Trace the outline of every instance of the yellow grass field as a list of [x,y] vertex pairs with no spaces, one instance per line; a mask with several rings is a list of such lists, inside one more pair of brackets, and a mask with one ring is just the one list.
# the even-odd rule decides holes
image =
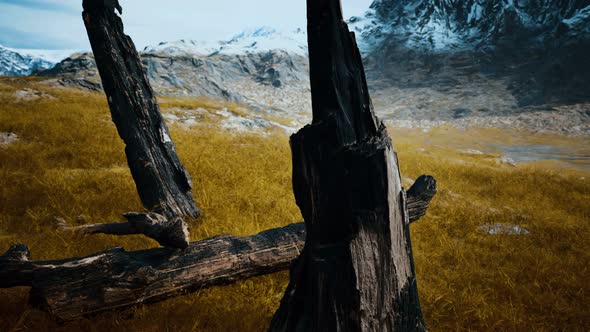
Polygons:
[[[495,154],[472,155],[460,152],[453,144],[475,147],[487,140],[508,144],[513,140],[512,134],[488,129],[462,130],[443,128],[425,132],[417,130],[392,130],[392,136],[399,154],[403,178],[415,178],[423,173],[436,176],[440,190],[426,217],[411,226],[421,303],[430,331],[587,331],[590,326],[590,172],[550,162],[511,165],[498,162]],[[52,225],[52,217],[63,216],[70,224],[122,220],[121,213],[142,210],[123,152],[123,146],[111,121],[104,95],[63,88],[53,88],[36,80],[0,78],[0,132],[15,132],[21,140],[0,147],[0,252],[15,243],[25,243],[30,247],[33,260],[43,260],[85,255],[115,246],[131,250],[155,247],[157,243],[144,237],[81,236],[56,231]],[[203,108],[212,111],[202,117],[202,124],[188,129],[180,125],[171,124],[171,132],[181,159],[193,177],[195,199],[206,215],[191,224],[192,239],[196,240],[222,233],[248,235],[302,220],[291,191],[291,166],[288,136],[279,130],[270,130],[265,134],[229,132],[219,127],[215,109],[222,108],[217,102],[201,99],[163,98],[162,110]],[[28,288],[0,289],[0,331],[264,331],[286,288],[288,271],[221,286],[210,288],[156,304],[104,314],[68,323],[57,323],[46,314],[28,306]],[[589,139],[529,135],[531,141],[577,147],[590,146]],[[517,225],[529,231],[529,235],[490,235],[479,228],[489,224]],[[15,99],[15,91],[31,88],[53,96],[30,100]],[[222,105],[236,114],[247,115],[249,111],[234,105]]]

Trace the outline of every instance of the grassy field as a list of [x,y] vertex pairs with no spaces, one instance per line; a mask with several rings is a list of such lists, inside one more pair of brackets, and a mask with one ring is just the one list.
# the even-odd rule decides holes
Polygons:
[[[468,147],[488,139],[508,143],[513,137],[510,133],[479,129],[464,131],[443,128],[424,132],[416,130],[393,130],[392,135],[398,152],[404,178],[415,178],[421,174],[431,174],[437,178],[440,190],[427,216],[411,226],[421,302],[430,331],[474,330],[543,331],[586,331],[590,326],[590,173],[562,166],[554,162],[512,165],[498,162],[494,154],[471,155],[450,146],[458,141]],[[32,80],[2,78],[0,82],[0,132],[15,132],[21,140],[0,147],[0,252],[19,242],[29,244],[33,258],[39,260],[85,255],[114,246],[122,246],[129,250],[156,247],[156,242],[143,237],[80,236],[57,232],[52,226],[52,218],[59,215],[72,224],[102,221],[120,221],[122,212],[142,210],[123,153],[123,146],[111,121],[104,96],[100,94],[53,88]],[[199,107],[212,111],[201,118],[203,124],[190,129],[172,124],[171,132],[181,158],[193,178],[195,199],[205,212],[205,217],[191,223],[192,239],[196,240],[222,233],[246,235],[302,220],[291,193],[290,153],[287,134],[270,130],[266,134],[230,133],[218,127],[217,103],[207,100],[185,99],[161,99],[163,109],[191,109]],[[29,306],[27,288],[0,290],[0,331],[263,331],[277,307],[287,282],[288,272],[282,272],[221,287],[215,287],[152,305],[105,314],[69,323],[55,323],[48,315]],[[528,235],[490,235],[479,228],[489,224],[517,225],[529,231]],[[586,144],[588,140],[534,135],[529,139],[539,142],[576,146]],[[29,101],[15,99],[15,91],[30,87],[52,96]],[[236,114],[247,116],[248,110],[229,104],[224,106]]]

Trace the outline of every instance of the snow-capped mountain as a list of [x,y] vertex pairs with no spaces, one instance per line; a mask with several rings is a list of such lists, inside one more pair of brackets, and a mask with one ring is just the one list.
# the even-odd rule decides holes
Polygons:
[[[472,96],[474,101],[471,107],[484,109],[513,108],[546,104],[590,101],[590,9],[590,0],[375,0],[364,17],[353,17],[349,21],[364,52],[368,78],[379,90],[396,89],[423,89],[422,96],[427,95],[426,90],[432,92],[432,99],[454,99],[443,111],[452,114],[453,108],[462,109],[471,99],[460,96]],[[498,95],[493,103],[480,101],[482,94],[490,96],[497,86]],[[387,104],[398,103],[398,95],[391,92],[383,95],[392,98]],[[412,108],[407,114],[416,114],[419,110]],[[421,105],[430,108],[426,102]]]
[[171,42],[162,42],[155,46],[149,46],[144,48],[143,53],[162,53],[170,55],[193,54],[201,55],[224,54],[229,55],[255,53],[259,53],[277,50],[280,50],[299,55],[305,55],[307,51],[307,42],[305,30],[299,29],[287,32],[281,32],[269,27],[259,27],[245,30],[235,35],[228,40],[213,42],[206,42],[190,40],[183,40]]
[[[139,53],[153,88],[158,94],[173,95],[209,96],[243,103],[259,109],[289,110],[299,113],[306,113],[310,107],[306,33],[301,30],[282,32],[266,27],[244,30],[227,40],[216,42],[204,42],[189,40],[162,42],[155,46],[146,47]],[[92,53],[78,53],[65,59],[52,68],[37,75],[56,78],[59,84],[94,89],[101,89],[101,83]]]
[[[375,0],[364,17],[352,17],[348,24],[355,33],[362,53],[372,98],[380,116],[386,120],[455,120],[467,117],[488,117],[520,114],[539,107],[550,111],[555,106],[590,102],[590,0]],[[206,96],[244,103],[260,109],[283,111],[309,115],[310,105],[306,34],[304,30],[283,31],[262,27],[243,31],[224,41],[208,42],[185,40],[166,42],[145,48],[140,53],[150,81],[158,94],[173,95]],[[71,55],[51,69],[38,74],[64,85],[100,90],[101,82],[91,53]]]
[[[307,42],[305,30],[299,29],[284,32],[268,27],[258,27],[245,30],[226,40],[213,42],[207,41],[183,40],[168,42],[162,42],[154,46],[146,46],[141,53],[151,53],[166,56],[199,55],[206,56],[218,54],[223,55],[240,55],[264,53],[271,51],[281,51],[291,54],[305,56],[307,51]],[[58,63],[76,52],[72,50],[59,50],[55,51],[18,49],[7,48],[0,45],[0,76],[26,76],[40,70],[53,68]],[[81,59],[75,55],[74,59]]]
[[394,42],[409,48],[424,48],[434,51],[460,50],[495,46],[507,40],[517,40],[544,46],[549,43],[562,45],[575,42],[582,36],[587,37],[590,30],[590,0],[441,0],[436,1],[426,0],[374,0],[364,18],[352,18],[351,22],[356,30],[361,36],[363,46],[368,50],[383,43]]
[[69,50],[43,50],[21,49],[8,48],[0,45],[0,76],[24,76],[29,75],[36,71],[50,68],[60,61],[66,58],[66,57],[73,52]]

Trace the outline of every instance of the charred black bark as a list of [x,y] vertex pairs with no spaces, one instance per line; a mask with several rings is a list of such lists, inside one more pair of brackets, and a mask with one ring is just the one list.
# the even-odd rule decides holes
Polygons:
[[70,320],[85,315],[162,300],[213,285],[226,284],[241,279],[286,269],[299,252],[303,244],[305,234],[303,226],[291,225],[284,228],[269,230],[253,236],[240,238],[228,235],[221,235],[201,241],[191,243],[185,250],[162,248],[131,252],[127,252],[122,248],[114,248],[82,258],[71,258],[53,261],[30,261],[30,254],[26,245],[16,245],[10,248],[6,254],[0,257],[0,287],[31,286],[30,300],[33,305],[47,311],[59,320]]
[[[162,245],[182,248],[188,246],[188,233],[184,218],[197,218],[200,213],[193,200],[191,192],[192,183],[189,175],[177,156],[176,149],[160,113],[159,106],[138,54],[130,37],[124,34],[122,21],[115,11],[123,12],[117,0],[83,0],[83,18],[114,122],[120,136],[126,144],[125,153],[142,202],[146,209],[163,217],[155,218],[157,226],[166,231],[156,232],[149,229],[145,232],[140,232],[138,227],[126,229],[148,235],[165,233],[164,237],[155,237]],[[114,228],[107,226],[101,232],[107,233]],[[118,230],[123,226],[116,226]]]
[[[406,195],[401,185],[398,162],[391,140],[382,122],[375,117],[368,92],[362,61],[354,37],[343,20],[339,0],[307,0],[310,70],[313,113],[313,122],[291,137],[293,164],[293,184],[296,200],[304,217],[307,237],[304,249],[291,270],[291,280],[280,306],[271,323],[270,331],[424,331],[425,327],[419,303],[409,232],[409,218]],[[422,178],[421,183],[430,181]]]
[[[69,320],[95,313],[163,300],[212,285],[231,283],[237,280],[287,269],[303,248],[305,240],[305,227],[303,222],[280,228],[266,231],[256,235],[241,238],[228,235],[222,235],[192,243],[183,251],[167,248],[128,252],[119,247],[85,257],[48,261],[32,261],[28,247],[23,244],[13,245],[0,259],[0,288],[23,286],[32,286],[30,300],[34,305],[48,311],[59,320]],[[422,176],[410,190],[416,196],[408,195],[408,201],[427,207],[436,190],[434,178]],[[415,221],[422,217],[425,211],[410,209],[410,221]],[[119,228],[127,223],[117,224],[104,224],[100,226]],[[426,182],[430,185],[420,185]]]

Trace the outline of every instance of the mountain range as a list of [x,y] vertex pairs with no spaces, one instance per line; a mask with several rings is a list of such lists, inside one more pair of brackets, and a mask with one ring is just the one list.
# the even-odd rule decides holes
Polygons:
[[0,76],[25,76],[33,74],[35,72],[51,68],[57,63],[72,54],[73,50],[44,50],[22,49],[17,49],[6,47],[0,44]]
[[357,31],[361,33],[364,44],[370,47],[380,47],[384,44],[395,44],[401,47],[441,52],[464,50],[472,51],[498,47],[515,47],[515,41],[540,47],[564,45],[577,43],[581,39],[586,39],[590,31],[590,2],[586,0],[501,0],[497,1],[481,0],[375,0],[364,17],[351,19]]
[[[553,112],[556,105],[590,103],[590,0],[375,0],[363,17],[352,17],[348,21],[351,30],[355,32],[364,60],[374,103],[384,119],[449,120],[473,117],[511,116],[531,111]],[[140,50],[149,77],[157,93],[171,95],[203,95],[244,103],[261,110],[280,111],[298,115],[309,114],[310,107],[306,39],[305,31],[301,29],[284,32],[265,27],[242,32],[223,42],[206,42],[187,40],[160,43]],[[100,89],[100,81],[91,53],[73,54],[55,65],[46,57],[36,58],[14,50],[0,48],[0,75],[40,75],[57,84],[95,89]]]
[[[499,83],[508,90],[509,96],[516,99],[515,107],[586,101],[590,98],[590,14],[590,0],[468,0],[464,1],[454,0],[375,0],[364,18],[351,19],[367,55],[368,71],[373,80],[383,80],[379,86],[390,87],[422,87],[444,92],[458,87],[487,86],[491,89]],[[467,89],[476,94],[486,91]]]

